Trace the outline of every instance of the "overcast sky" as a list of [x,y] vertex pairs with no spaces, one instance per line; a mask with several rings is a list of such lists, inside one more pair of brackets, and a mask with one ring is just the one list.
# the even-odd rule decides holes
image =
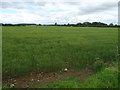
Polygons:
[[0,3],[0,11],[0,21],[2,21],[2,23],[35,23],[48,24],[52,24],[56,22],[59,24],[70,23],[87,22],[97,22],[112,23],[117,24],[118,22],[118,1],[120,0],[70,0],[72,1],[64,0],[17,0],[19,1],[13,0],[2,0]]

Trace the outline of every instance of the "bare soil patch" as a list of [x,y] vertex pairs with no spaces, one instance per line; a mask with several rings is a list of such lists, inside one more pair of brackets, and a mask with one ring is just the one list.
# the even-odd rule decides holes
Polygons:
[[94,73],[90,70],[88,69],[84,69],[86,70],[77,71],[73,70],[68,70],[67,72],[61,71],[57,72],[45,73],[40,72],[40,73],[33,72],[24,76],[17,77],[8,79],[7,80],[3,80],[3,85],[7,88],[8,88],[12,85],[15,85],[14,88],[24,88],[31,87],[35,85],[43,85],[48,83],[51,82],[59,81],[64,80],[68,77],[71,77],[84,78],[88,77]]

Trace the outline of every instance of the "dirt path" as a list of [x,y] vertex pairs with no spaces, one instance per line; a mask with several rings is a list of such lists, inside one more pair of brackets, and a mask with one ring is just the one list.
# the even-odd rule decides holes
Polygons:
[[73,70],[69,70],[66,72],[62,72],[64,71],[60,72],[45,73],[31,73],[25,76],[18,77],[9,79],[10,80],[3,80],[3,85],[6,84],[6,87],[10,87],[12,85],[16,85],[13,87],[18,88],[22,88],[31,87],[35,85],[42,85],[46,84],[50,82],[60,81],[66,79],[67,77],[71,77],[84,78],[88,77],[92,74],[94,73],[90,70],[86,69],[87,70],[77,71]]

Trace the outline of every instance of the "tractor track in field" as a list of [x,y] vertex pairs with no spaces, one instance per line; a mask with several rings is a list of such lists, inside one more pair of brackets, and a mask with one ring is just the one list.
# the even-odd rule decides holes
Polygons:
[[12,85],[15,85],[14,88],[25,88],[29,87],[30,88],[34,87],[34,85],[40,85],[38,86],[46,84],[50,82],[61,81],[67,79],[67,77],[73,77],[82,78],[86,78],[92,75],[93,73],[92,71],[88,69],[84,69],[84,70],[79,71],[71,70],[66,71],[68,72],[61,71],[57,72],[45,73],[37,73],[33,72],[28,74],[24,76],[17,77],[8,79],[7,80],[3,80],[3,85],[7,84],[6,85],[5,89],[6,88],[8,88]]

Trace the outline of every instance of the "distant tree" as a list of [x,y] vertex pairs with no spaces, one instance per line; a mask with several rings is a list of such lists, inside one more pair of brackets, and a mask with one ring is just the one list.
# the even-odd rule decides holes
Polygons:
[[78,23],[75,25],[79,26],[83,26],[83,24],[82,23]]
[[100,26],[100,23],[98,22],[92,22],[92,26],[96,26],[94,27]]
[[65,23],[63,26],[67,26]]
[[97,27],[107,27],[108,25],[104,23],[98,22],[92,22],[92,26]]
[[57,26],[57,22],[56,21],[55,26]]
[[112,27],[115,25],[112,23],[110,23],[109,26]]
[[68,26],[70,26],[69,22],[67,25]]
[[116,24],[113,26],[118,27],[118,25]]
[[84,21],[83,26],[91,26],[91,23],[89,22],[85,22]]

